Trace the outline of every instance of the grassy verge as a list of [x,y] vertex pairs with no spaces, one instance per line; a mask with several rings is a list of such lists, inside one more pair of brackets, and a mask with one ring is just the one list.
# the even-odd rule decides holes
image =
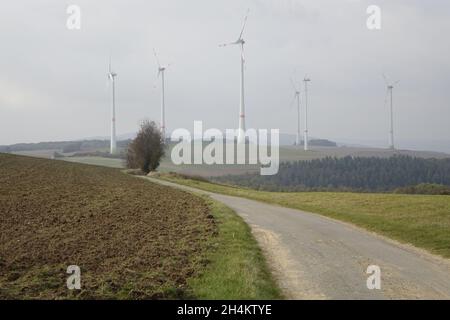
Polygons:
[[282,296],[269,271],[262,253],[247,224],[229,208],[204,196],[210,206],[212,214],[217,224],[218,232],[217,236],[212,238],[210,244],[212,248],[206,255],[206,259],[210,262],[200,276],[187,280],[193,291],[193,296],[200,299],[280,299]]
[[297,209],[313,212],[344,221],[349,222],[366,229],[415,246],[426,249],[434,253],[450,259],[450,196],[409,195],[393,194],[370,194],[327,192],[296,192],[292,193],[274,192],[266,192],[187,179],[171,174],[161,176],[162,179],[208,191],[247,198]]

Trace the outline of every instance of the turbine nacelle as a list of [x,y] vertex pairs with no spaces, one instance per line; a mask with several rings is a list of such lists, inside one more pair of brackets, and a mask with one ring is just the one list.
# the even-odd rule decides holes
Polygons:
[[396,84],[397,84],[401,81],[395,81],[397,82],[391,83],[389,82],[388,79],[385,74],[382,74],[384,80],[388,90],[392,90]]
[[164,73],[166,69],[166,67],[159,67],[158,70],[157,78],[158,80],[162,72],[163,73]]
[[113,72],[109,72],[107,75],[108,77],[111,81],[115,79],[113,78],[117,76],[117,74]]
[[241,38],[236,41],[230,44],[233,45],[243,45],[245,44],[245,40],[242,38]]
[[238,39],[237,41],[229,43],[221,44],[220,43],[219,47],[224,47],[234,45],[239,45],[243,46],[245,44],[245,40],[243,39]]

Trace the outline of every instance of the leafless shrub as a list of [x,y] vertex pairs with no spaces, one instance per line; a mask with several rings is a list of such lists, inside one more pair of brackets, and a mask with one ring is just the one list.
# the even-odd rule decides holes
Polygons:
[[165,143],[160,130],[153,121],[144,120],[141,124],[141,127],[135,139],[129,143],[126,160],[127,168],[132,169],[141,169],[145,174],[155,170],[160,164],[161,159],[164,155],[165,147]]

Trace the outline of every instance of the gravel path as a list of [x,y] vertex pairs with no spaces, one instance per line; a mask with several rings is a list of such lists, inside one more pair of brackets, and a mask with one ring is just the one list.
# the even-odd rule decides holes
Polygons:
[[[210,195],[213,199],[221,202],[233,209],[250,225],[255,236],[260,244],[281,287],[289,298],[296,299],[450,299],[450,261],[430,254],[422,250],[408,245],[404,245],[361,229],[357,227],[316,214],[267,204],[242,198],[211,193],[192,188],[154,179],[149,179],[155,182],[187,190]],[[369,276],[366,272],[369,265],[379,266],[381,271],[381,289],[368,290],[366,282]]]

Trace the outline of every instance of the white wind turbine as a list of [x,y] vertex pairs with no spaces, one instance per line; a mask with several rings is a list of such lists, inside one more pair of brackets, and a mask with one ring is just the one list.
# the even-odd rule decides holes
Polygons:
[[245,90],[244,83],[244,66],[245,62],[244,53],[244,46],[245,42],[243,36],[248,16],[250,10],[248,10],[246,15],[244,19],[243,25],[238,39],[234,42],[220,45],[222,47],[230,45],[239,45],[241,48],[241,67],[240,90],[240,103],[239,122],[238,143],[240,144],[245,143],[245,101],[244,88]]
[[170,64],[166,66],[162,65],[161,64],[158,57],[155,48],[154,50],[154,54],[158,67],[157,80],[161,75],[161,124],[160,122],[161,130],[161,134],[163,139],[165,139],[166,135],[166,131],[165,112],[165,72],[170,66]]
[[306,75],[304,79],[305,91],[305,120],[304,139],[304,150],[306,151],[310,150],[308,148],[308,141],[309,143],[308,136],[308,82],[312,81]]
[[109,71],[107,75],[110,82],[111,82],[112,86],[112,96],[111,125],[111,130],[110,149],[110,153],[114,155],[117,151],[116,129],[116,124],[115,103],[115,78],[117,75],[116,73],[112,71],[111,63],[111,59],[110,57],[109,66]]
[[387,89],[385,101],[385,105],[389,96],[390,100],[390,122],[389,143],[389,148],[391,149],[395,149],[394,138],[394,129],[393,108],[393,89],[395,85],[399,83],[399,81],[393,82],[395,83],[390,83],[385,75],[383,73],[383,76]]
[[297,103],[297,127],[296,140],[295,145],[299,146],[301,142],[300,139],[301,139],[300,128],[300,93],[301,95],[300,89],[297,85],[296,80],[295,82],[293,78],[291,78],[291,83],[294,90],[294,96],[292,102],[296,101]]

